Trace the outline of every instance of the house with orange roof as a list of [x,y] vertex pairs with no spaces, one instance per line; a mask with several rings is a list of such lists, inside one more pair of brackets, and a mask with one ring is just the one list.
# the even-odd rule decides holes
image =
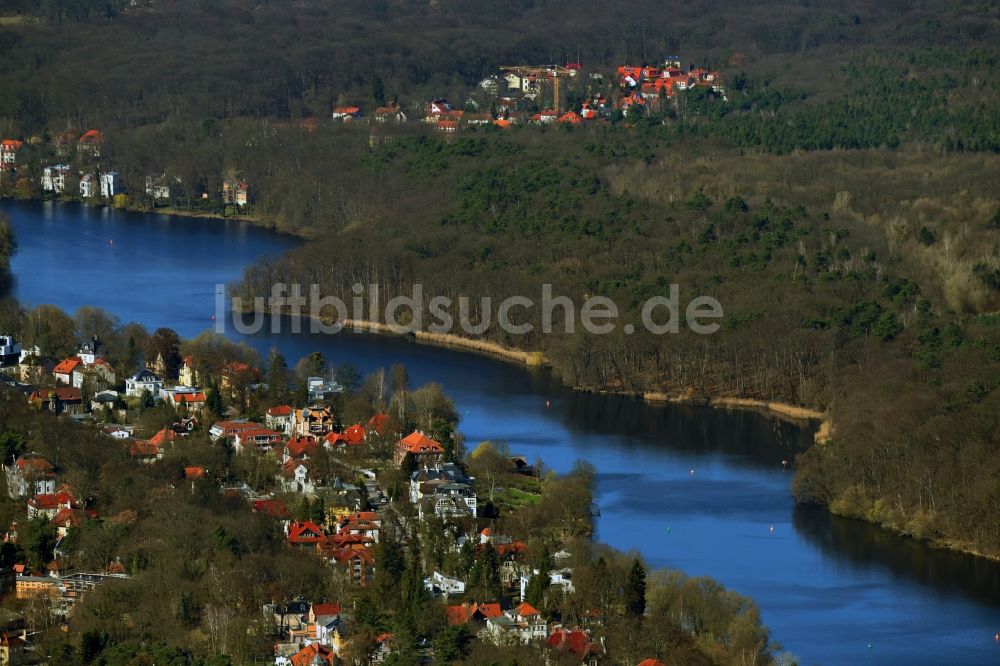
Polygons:
[[572,111],[568,111],[557,119],[556,122],[560,124],[577,124],[582,121],[582,117],[578,114]]
[[465,603],[456,605],[450,605],[446,607],[446,614],[448,622],[450,626],[456,626],[466,624],[476,624],[482,626],[490,619],[494,619],[502,616],[503,612],[499,603],[474,604]]
[[55,493],[37,495],[28,500],[27,505],[27,514],[29,519],[37,517],[43,517],[47,519],[51,519],[62,509],[76,509],[80,508],[80,504],[74,495],[66,491],[64,486],[64,489]]
[[640,664],[636,666],[667,666],[667,664],[659,659],[648,658],[638,663]]
[[233,446],[235,454],[240,454],[249,448],[255,449],[261,452],[265,452],[282,439],[282,433],[265,428],[259,427],[260,428],[241,429],[233,435]]
[[289,527],[288,536],[289,543],[294,546],[307,547],[315,548],[318,544],[323,542],[326,538],[325,533],[321,527],[312,521],[300,521],[292,523]]
[[345,534],[359,536],[369,539],[378,544],[381,524],[381,517],[376,511],[357,511],[347,516],[340,521],[337,528],[337,535]]
[[42,410],[47,410],[57,414],[81,414],[84,410],[81,389],[72,387],[58,387],[56,388],[45,388],[34,391],[28,397],[28,403]]
[[282,432],[287,435],[292,434],[292,430],[293,408],[288,405],[270,406],[265,415],[265,426],[270,429]]
[[347,427],[343,432],[339,433],[332,432],[327,434],[324,439],[324,446],[329,449],[335,449],[341,447],[354,447],[359,446],[365,443],[367,436],[367,432],[365,428],[358,424]]
[[205,392],[194,390],[187,391],[173,390],[165,393],[167,401],[177,410],[191,412],[199,412],[205,409],[207,402],[207,396]]
[[606,653],[603,642],[592,641],[589,633],[580,629],[567,630],[560,626],[556,626],[546,641],[549,648],[556,651],[572,655],[582,664],[597,664]]
[[513,641],[526,644],[536,640],[545,640],[548,636],[548,624],[540,612],[528,603],[524,602],[505,612],[499,617],[489,618],[486,623],[486,634],[496,645],[505,645]]
[[375,571],[375,555],[372,548],[358,548],[346,547],[339,549],[330,549],[322,551],[329,559],[333,565],[343,569],[348,581],[357,586],[364,587],[373,580]]
[[244,431],[263,429],[263,425],[259,423],[247,421],[238,421],[228,420],[214,423],[209,430],[210,437],[215,441],[229,439],[235,437],[237,433]]
[[290,517],[290,513],[285,503],[280,500],[271,498],[255,499],[252,505],[252,512],[264,514],[273,518],[286,519]]
[[190,467],[185,467],[183,471],[185,480],[193,480],[205,478],[206,474],[206,468],[199,466],[188,466]]
[[19,140],[5,139],[0,144],[0,164],[7,165],[11,165],[16,164],[20,152],[23,146],[23,142]]
[[165,453],[163,449],[158,445],[146,440],[135,440],[129,448],[129,454],[131,459],[136,462],[143,464],[151,464],[163,459]]
[[430,464],[440,460],[444,452],[444,447],[438,442],[428,437],[420,431],[415,431],[399,441],[396,448],[394,460],[397,465],[401,464],[404,457],[408,454],[414,457],[419,465]]
[[376,108],[372,115],[376,123],[402,123],[407,121],[407,117],[398,104],[393,104]]
[[529,122],[537,124],[546,124],[554,122],[560,117],[560,113],[556,110],[552,109],[546,109],[535,114],[530,117]]
[[283,462],[287,462],[290,460],[307,460],[315,455],[320,448],[320,444],[319,440],[311,436],[298,436],[290,439],[286,442],[283,451]]
[[335,666],[338,660],[332,648],[324,646],[316,642],[308,644],[299,651],[290,657],[290,662],[291,666]]
[[100,157],[102,144],[104,139],[102,132],[96,129],[92,129],[87,131],[78,139],[77,146],[78,153],[92,157]]
[[52,464],[45,458],[36,454],[26,454],[19,457],[13,464],[3,466],[7,480],[8,495],[13,498],[25,497],[29,495],[48,494],[55,492],[56,476]]
[[224,180],[222,190],[222,200],[224,204],[235,205],[241,207],[246,206],[249,202],[249,186],[246,180],[236,178]]
[[348,122],[353,119],[362,117],[361,109],[357,106],[338,106],[333,109],[332,116],[332,120],[337,121]]
[[303,436],[310,435],[320,437],[333,430],[336,423],[333,412],[327,407],[323,406],[313,406],[293,411],[291,433]]

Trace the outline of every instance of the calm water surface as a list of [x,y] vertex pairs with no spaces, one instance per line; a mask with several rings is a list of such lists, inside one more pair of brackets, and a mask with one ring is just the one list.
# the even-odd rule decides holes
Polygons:
[[[710,577],[756,600],[775,639],[807,664],[1000,664],[1000,646],[992,638],[1000,628],[1000,565],[965,556],[933,550],[862,523],[836,518],[819,509],[794,505],[789,489],[793,471],[783,471],[780,463],[808,445],[810,433],[758,414],[673,406],[651,406],[628,398],[596,396],[565,391],[545,371],[532,371],[471,354],[429,347],[396,338],[346,333],[336,336],[258,334],[244,339],[263,353],[277,346],[291,363],[317,349],[334,363],[353,363],[364,372],[399,362],[406,364],[415,383],[439,381],[456,401],[467,441],[504,440],[513,452],[541,456],[548,466],[565,472],[579,459],[590,460],[598,470],[598,538],[619,549],[638,549],[650,563]],[[143,215],[65,204],[0,202],[0,209],[12,218],[21,250],[14,260],[15,295],[27,304],[53,303],[71,312],[83,304],[104,307],[124,321],[137,321],[151,328],[168,325],[188,337],[212,326],[215,284],[238,279],[242,268],[261,255],[277,254],[296,245],[295,239],[233,223]]]

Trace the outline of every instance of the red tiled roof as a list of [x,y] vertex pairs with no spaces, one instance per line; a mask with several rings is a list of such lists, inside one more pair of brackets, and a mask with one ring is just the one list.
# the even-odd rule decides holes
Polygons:
[[19,150],[23,146],[23,142],[19,140],[5,139],[0,144],[4,149],[11,150]]
[[267,412],[268,415],[278,417],[289,416],[292,411],[292,407],[285,405],[270,407]]
[[23,471],[29,470],[35,474],[39,474],[51,472],[53,468],[50,462],[46,459],[39,456],[32,457],[20,456],[16,462],[16,466]]
[[72,357],[60,361],[53,369],[53,374],[64,374],[69,375],[83,362],[77,357]]
[[206,473],[205,467],[196,466],[191,467],[184,467],[184,477],[187,479],[203,478]]
[[194,393],[173,393],[173,401],[176,403],[203,403],[207,401],[206,393],[202,392],[198,392]]
[[289,455],[293,458],[298,458],[304,455],[314,455],[319,447],[319,442],[314,438],[310,436],[291,438],[286,444],[286,449]]
[[540,615],[539,611],[532,606],[526,602],[522,602],[519,606],[515,607],[514,611],[516,615],[523,617],[527,617],[536,615]]
[[78,142],[88,144],[101,143],[103,140],[103,135],[101,131],[94,129],[86,131],[80,138]]
[[399,441],[399,447],[407,452],[414,454],[443,453],[443,446],[438,442],[419,432],[414,432]]
[[295,666],[311,666],[326,663],[332,666],[336,663],[336,656],[332,650],[317,643],[310,643],[295,654],[291,656],[291,663]]
[[639,663],[638,666],[667,666],[665,662],[656,659],[648,658]]
[[149,443],[158,447],[168,442],[174,441],[179,438],[178,434],[171,429],[165,429],[160,430],[149,439]]
[[262,513],[274,518],[288,518],[290,514],[285,504],[281,500],[273,499],[260,499],[254,501],[252,510],[258,513]]
[[311,521],[293,522],[289,529],[288,542],[295,544],[314,544],[325,539],[324,531],[317,525]]
[[318,603],[312,605],[311,608],[312,614],[316,616],[333,615],[339,615],[341,612],[341,603]]
[[586,632],[577,629],[568,631],[562,628],[556,628],[548,638],[547,643],[552,649],[564,650],[568,651],[582,658],[589,654],[594,646]]
[[359,112],[360,108],[356,106],[344,106],[334,108],[334,113],[349,114],[354,114]]
[[468,623],[477,613],[484,618],[493,618],[500,617],[503,613],[499,603],[488,603],[486,604],[475,604],[469,605],[465,604],[448,606],[446,610],[449,624],[453,626]]
[[29,396],[29,400],[35,400],[46,401],[55,398],[63,402],[80,401],[82,400],[81,390],[73,387],[61,387],[57,388],[50,388],[40,389],[34,392]]
[[131,457],[156,457],[159,455],[160,447],[152,442],[144,440],[135,440],[135,441],[130,448],[130,453]]
[[389,426],[391,418],[388,414],[380,413],[382,414],[376,414],[371,417],[367,423],[367,428],[369,431],[373,430],[379,434],[385,434],[385,429]]
[[38,494],[28,500],[28,505],[38,510],[48,510],[57,509],[68,504],[71,508],[77,506],[78,502],[70,493],[63,492],[52,494]]

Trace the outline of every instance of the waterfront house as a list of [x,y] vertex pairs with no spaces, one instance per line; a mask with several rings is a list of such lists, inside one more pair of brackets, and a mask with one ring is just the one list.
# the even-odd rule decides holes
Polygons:
[[66,177],[72,174],[72,170],[69,165],[61,164],[48,166],[43,169],[41,184],[43,192],[50,192],[56,194],[60,194],[65,190],[66,182]]
[[147,392],[155,399],[160,397],[161,390],[163,389],[163,380],[157,375],[150,370],[145,368],[133,376],[126,379],[126,388],[125,395],[131,397],[138,397],[142,396],[143,392]]
[[79,187],[79,192],[81,197],[86,198],[91,198],[95,196],[97,189],[97,180],[93,173],[86,173],[80,178]]
[[170,199],[170,187],[166,175],[162,174],[146,176],[145,181],[145,194],[155,201],[165,201]]
[[120,176],[116,171],[101,172],[100,179],[100,186],[101,196],[106,199],[110,199],[123,192]]
[[240,207],[247,205],[249,202],[248,184],[245,180],[239,179],[228,179],[223,183],[222,196],[223,204],[234,204]]

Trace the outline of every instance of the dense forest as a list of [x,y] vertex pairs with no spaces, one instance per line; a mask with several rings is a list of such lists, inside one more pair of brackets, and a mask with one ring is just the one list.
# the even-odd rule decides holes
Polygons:
[[[697,1],[682,5],[542,2],[477,3],[457,0],[320,3],[179,0],[124,8],[122,3],[21,2],[0,26],[1,129],[12,136],[37,137],[29,167],[33,177],[56,152],[56,138],[68,131],[100,126],[108,138],[100,161],[121,172],[131,192],[141,192],[145,175],[163,172],[179,183],[172,205],[196,211],[202,193],[217,193],[226,171],[243,173],[254,189],[253,219],[315,240],[287,257],[251,268],[235,293],[266,294],[273,282],[317,283],[329,294],[347,295],[352,283],[379,284],[387,298],[421,282],[426,294],[536,297],[542,282],[579,302],[597,293],[617,301],[624,321],[635,321],[643,300],[680,284],[682,302],[699,293],[715,296],[725,307],[724,329],[715,335],[560,335],[507,336],[494,325],[483,336],[500,344],[542,351],[569,384],[595,389],[700,396],[732,395],[784,401],[826,409],[834,420],[833,438],[798,460],[797,496],[913,535],[992,555],[1000,555],[1000,464],[996,456],[1000,366],[1000,239],[998,76],[1000,9],[987,3],[746,3]],[[447,140],[414,123],[373,132],[367,123],[334,124],[326,120],[335,104],[356,103],[367,109],[393,101],[415,114],[434,96],[489,105],[475,84],[504,64],[580,61],[597,73],[623,63],[655,62],[671,52],[720,69],[726,78],[727,98],[697,90],[671,99],[643,116],[573,127],[470,128]],[[563,91],[568,104],[616,86],[587,77]]]

